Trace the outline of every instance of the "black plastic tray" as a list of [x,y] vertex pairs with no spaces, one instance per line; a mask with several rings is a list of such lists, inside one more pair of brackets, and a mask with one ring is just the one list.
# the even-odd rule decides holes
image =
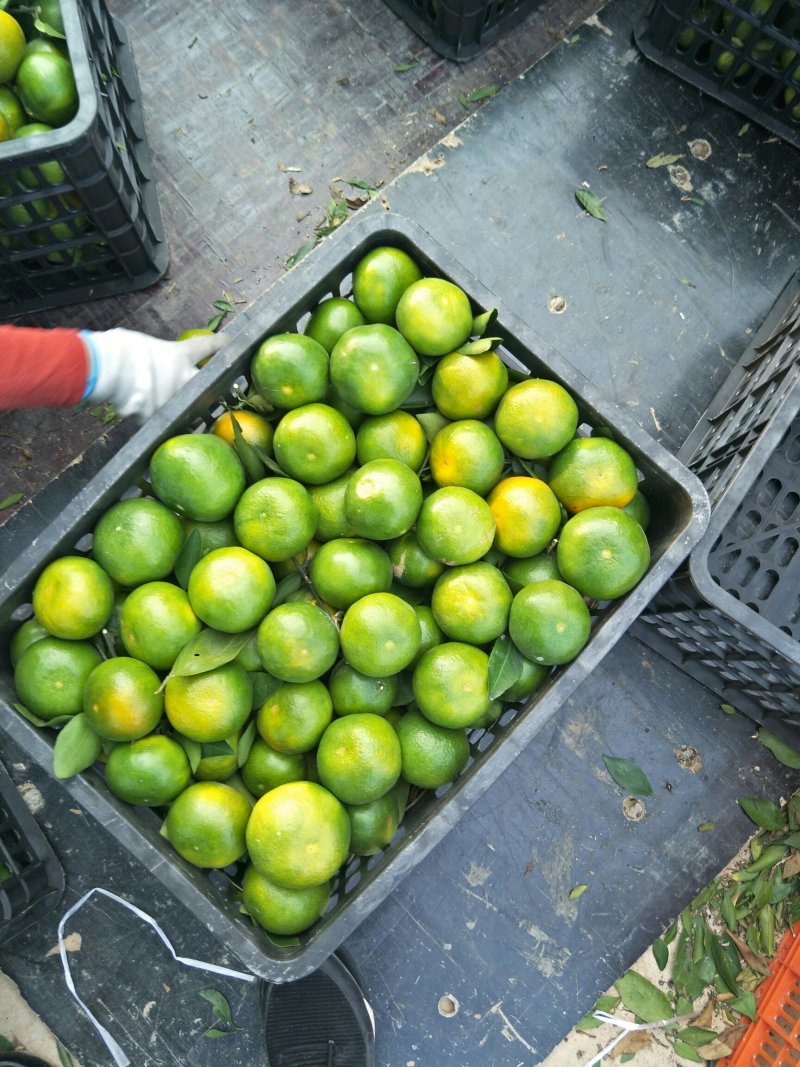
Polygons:
[[713,509],[707,532],[686,562],[648,606],[635,626],[635,635],[738,709],[797,745],[800,736],[800,280],[800,273],[790,280],[739,361],[680,450],[679,456],[705,483]]
[[[9,191],[0,198],[0,298],[0,317],[4,318],[133,291],[155,283],[167,271],[168,255],[142,111],[139,85],[129,41],[122,24],[107,11],[104,0],[61,0],[66,39],[79,95],[79,109],[73,121],[50,132],[0,143],[0,180]],[[65,170],[65,180],[55,186],[46,182],[40,166],[55,161]],[[19,168],[24,168],[38,180],[39,188],[29,189],[18,180]],[[24,206],[29,220],[21,223],[12,209]],[[44,201],[48,204],[48,218],[36,207]]]
[[64,876],[62,868],[49,843],[16,788],[5,766],[0,762],[0,944],[22,933],[57,905],[64,891]]
[[[509,709],[494,728],[471,734],[472,762],[456,783],[424,796],[411,808],[395,840],[383,854],[350,862],[338,878],[327,914],[296,946],[277,946],[242,914],[229,881],[216,873],[207,874],[184,864],[158,832],[160,823],[154,813],[125,806],[106,791],[101,771],[93,768],[65,783],[71,794],[138,858],[255,974],[276,982],[296,979],[315,970],[436,844],[549,721],[631,625],[633,620],[699,539],[708,521],[708,498],[699,480],[565,361],[533,336],[530,328],[503,308],[499,301],[416,224],[381,211],[365,209],[366,214],[345,224],[275,285],[237,323],[241,327],[212,361],[120,449],[115,458],[71,501],[65,501],[63,512],[0,577],[0,651],[6,646],[10,633],[29,613],[32,584],[44,565],[56,556],[73,551],[104,510],[146,475],[148,457],[165,438],[187,429],[207,427],[236,382],[243,386],[253,352],[266,335],[300,328],[310,310],[326,296],[349,294],[353,267],[372,248],[387,243],[404,249],[417,259],[425,273],[446,276],[470,294],[476,309],[498,309],[493,333],[506,339],[500,350],[511,364],[557,380],[572,392],[587,423],[612,427],[618,440],[631,451],[644,477],[643,488],[651,503],[652,566],[635,591],[597,612],[591,638],[576,660],[555,672],[530,702]],[[36,729],[8,706],[1,722],[17,743],[44,768],[51,767],[53,733]],[[0,660],[0,706],[14,702],[12,676],[7,662]]]
[[434,50],[448,59],[466,61],[478,55],[504,33],[541,5],[544,0],[386,0],[387,5],[406,22]]
[[800,5],[793,0],[773,0],[765,14],[757,15],[751,11],[749,2],[740,4],[735,0],[655,0],[635,26],[634,35],[638,46],[648,58],[795,145],[800,146],[800,51],[797,46],[800,29]]

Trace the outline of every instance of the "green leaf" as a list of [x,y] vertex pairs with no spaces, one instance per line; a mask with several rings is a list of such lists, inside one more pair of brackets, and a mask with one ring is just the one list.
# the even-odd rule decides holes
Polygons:
[[242,463],[250,483],[254,483],[264,478],[265,472],[265,465],[260,458],[257,450],[247,441],[242,433],[235,411],[230,411],[231,423],[234,439],[234,448]]
[[601,199],[591,190],[582,188],[578,188],[573,192],[580,205],[593,217],[603,222],[607,222],[607,217],[603,208]]
[[201,747],[202,757],[225,756],[229,756],[237,751],[226,738],[225,740],[210,742],[201,742]]
[[11,1052],[16,1049],[16,1045],[11,1041],[3,1035],[0,1035],[0,1051],[5,1052]]
[[727,715],[738,715],[736,708],[729,704],[724,703],[720,705],[720,709]]
[[497,83],[479,88],[468,93],[459,93],[459,100],[463,107],[468,108],[469,104],[476,103],[495,95],[500,91],[501,86]]
[[19,502],[23,498],[24,494],[21,492],[11,494],[4,498],[0,503],[0,510],[3,510],[13,506]]
[[436,436],[444,426],[448,425],[448,420],[438,412],[422,412],[416,416],[423,428],[428,443],[432,443]]
[[216,1027],[212,1027],[204,1031],[203,1036],[211,1038],[221,1038],[231,1036],[238,1032],[238,1028],[227,1029],[227,1030]]
[[60,1041],[56,1040],[58,1054],[61,1067],[75,1067],[75,1062],[73,1058],[66,1048],[62,1045]]
[[13,706],[17,712],[34,725],[40,728],[47,727],[55,724],[54,722],[41,718],[37,716],[23,705],[14,702]]
[[419,59],[416,59],[400,64],[394,67],[394,73],[402,73],[407,71],[413,68],[419,64]]
[[277,583],[275,595],[273,599],[272,607],[275,607],[283,603],[293,594],[297,592],[303,587],[304,583],[303,576],[298,570],[293,573],[288,574]]
[[403,409],[410,410],[429,409],[433,404],[432,393],[430,383],[426,383],[418,382],[403,404]]
[[699,1027],[690,1026],[676,1031],[676,1037],[680,1040],[692,1046],[700,1046],[712,1040],[719,1035],[715,1031]]
[[729,940],[727,944],[727,950],[721,938],[712,931],[707,929],[706,935],[710,945],[711,955],[718,975],[726,990],[735,996],[739,994],[740,990],[737,979],[741,966],[741,962],[738,952]]
[[744,797],[737,800],[743,812],[757,825],[768,830],[782,830],[786,825],[786,814],[774,803],[770,800],[765,798],[758,798]]
[[580,1021],[577,1025],[577,1029],[585,1031],[593,1030],[605,1024],[602,1021],[595,1018],[593,1013],[597,1011],[602,1011],[610,1014],[614,1012],[620,1003],[620,998],[612,995],[604,995],[599,997],[593,1008]]
[[195,773],[202,757],[202,744],[183,735],[178,735],[177,739],[187,755],[192,773]]
[[671,165],[683,158],[683,154],[667,154],[664,153],[655,155],[646,161],[645,166],[651,169]]
[[773,734],[764,727],[760,727],[757,731],[758,739],[775,757],[781,764],[793,769],[800,769],[800,750],[793,747]]
[[494,643],[489,656],[488,671],[488,678],[489,696],[491,700],[498,698],[512,686],[520,677],[524,664],[523,657],[514,643],[507,634],[502,634]]
[[676,1040],[673,1045],[675,1052],[682,1058],[691,1062],[701,1064],[706,1062],[693,1047],[689,1043],[680,1040]]
[[212,317],[208,322],[206,328],[212,331],[212,332],[216,332],[225,317],[224,314],[219,314]]
[[379,190],[371,183],[365,180],[357,178],[340,178],[335,180],[337,180],[356,188],[360,189],[369,193],[371,199],[378,195]]
[[243,766],[249,756],[251,749],[256,737],[256,725],[255,721],[251,721],[239,739],[237,750],[237,762],[239,767]]
[[12,872],[10,868],[4,863],[0,862],[0,884],[6,881],[12,877]]
[[250,672],[250,676],[253,682],[253,688],[254,692],[253,703],[254,708],[260,708],[266,701],[283,683],[265,671],[263,672]]
[[709,820],[698,825],[697,829],[700,833],[713,831],[715,828],[715,823],[713,820]]
[[615,983],[615,987],[620,996],[625,1007],[644,1022],[654,1022],[672,1017],[673,1011],[671,1002],[668,996],[645,978],[633,970],[629,970]]
[[661,938],[657,938],[652,947],[653,956],[660,971],[663,971],[669,959],[669,949],[667,943]]
[[588,888],[588,884],[579,884],[571,889],[568,896],[570,900],[578,899]]
[[502,341],[502,338],[496,337],[481,337],[481,338],[463,343],[457,351],[459,354],[470,355],[479,355],[487,353],[492,349],[494,345]]
[[187,677],[207,672],[233,660],[252,636],[252,631],[236,634],[229,634],[206,627],[198,634],[184,645],[165,681],[172,677]]
[[735,999],[727,1002],[726,1007],[735,1011],[749,1018],[754,1022],[756,1019],[756,998],[753,992],[748,991]]
[[90,766],[98,757],[102,749],[102,740],[90,727],[83,712],[73,716],[61,729],[57,735],[53,751],[53,772],[55,777],[61,779],[69,778]]
[[235,308],[233,304],[226,300],[217,300],[212,303],[212,306],[217,310],[224,313],[235,313]]
[[637,764],[627,759],[603,755],[605,766],[613,780],[622,788],[631,793],[646,796],[652,795],[652,788],[646,776]]
[[473,324],[471,332],[471,336],[478,337],[482,337],[489,328],[495,321],[497,317],[497,309],[491,309],[473,318]]
[[36,15],[34,19],[34,26],[40,33],[46,36],[62,40],[66,40],[65,35],[60,31]]
[[190,532],[180,551],[174,567],[175,576],[180,586],[185,590],[187,588],[190,573],[202,555],[202,539],[198,530],[194,528]]
[[215,1018],[233,1025],[232,1013],[228,1002],[224,995],[214,988],[209,987],[199,991],[199,995],[210,1003],[214,1011]]
[[307,241],[303,244],[293,253],[286,259],[285,264],[286,269],[290,269],[294,266],[315,248],[318,242],[318,238],[316,237]]

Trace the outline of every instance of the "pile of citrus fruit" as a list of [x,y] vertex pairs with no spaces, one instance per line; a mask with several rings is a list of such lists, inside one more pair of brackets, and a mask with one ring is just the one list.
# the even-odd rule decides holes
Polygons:
[[[35,137],[32,147],[53,130],[69,123],[77,114],[79,99],[74,74],[64,35],[64,26],[59,0],[10,0],[0,12],[0,142]],[[13,230],[35,227],[34,234],[49,232],[50,237],[60,241],[74,234],[69,222],[63,221],[67,213],[79,229],[88,226],[88,216],[79,212],[83,204],[74,192],[65,193],[62,197],[42,196],[31,198],[26,191],[46,190],[65,182],[65,171],[56,159],[48,159],[36,166],[21,166],[13,178],[0,183],[0,197],[14,197],[4,210],[0,227]],[[5,235],[2,242],[16,248],[17,239]],[[45,222],[51,222],[46,232],[38,228]]]
[[365,254],[353,272],[351,297],[329,297],[313,308],[300,331],[269,335],[252,355],[248,386],[205,433],[182,433],[165,440],[150,457],[148,493],[116,501],[94,525],[91,552],[55,558],[38,576],[32,594],[33,615],[18,628],[10,645],[20,709],[37,723],[60,726],[54,749],[55,772],[65,777],[100,759],[112,794],[163,813],[163,833],[184,859],[202,868],[231,868],[241,880],[243,908],[270,934],[293,935],[311,926],[328,907],[334,877],[351,856],[374,856],[393,841],[413,791],[440,789],[460,776],[471,758],[470,736],[534,693],[555,669],[575,658],[590,637],[592,604],[621,597],[635,586],[649,566],[648,511],[632,456],[606,433],[588,435],[572,395],[554,380],[515,375],[497,353],[499,339],[486,335],[493,313],[476,315],[467,294],[447,279],[430,276],[401,248],[380,246]]

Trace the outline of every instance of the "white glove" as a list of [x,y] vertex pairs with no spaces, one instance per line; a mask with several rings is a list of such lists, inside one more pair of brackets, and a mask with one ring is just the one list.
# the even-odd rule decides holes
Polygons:
[[197,364],[217,352],[225,344],[225,338],[216,334],[203,335],[180,341],[166,341],[123,328],[100,332],[80,331],[91,358],[90,381],[95,380],[87,395],[91,400],[111,402],[120,417],[135,416],[141,421],[145,421],[197,372]]

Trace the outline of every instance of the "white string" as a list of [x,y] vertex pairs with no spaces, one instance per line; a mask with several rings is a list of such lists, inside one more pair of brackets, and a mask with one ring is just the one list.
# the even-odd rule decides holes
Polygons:
[[593,1011],[593,1017],[602,1022],[610,1023],[620,1028],[621,1032],[590,1061],[583,1067],[594,1067],[604,1059],[628,1033],[635,1031],[649,1031],[664,1028],[674,1024],[684,1023],[695,1017],[695,1013],[691,1013],[669,1019],[664,1019],[649,1023],[636,1023],[610,1014],[601,1010]]
[[61,918],[58,928],[59,949],[67,987],[106,1045],[118,1067],[129,1067],[130,1061],[122,1049],[113,1037],[92,1013],[77,992],[71,972],[69,960],[64,940],[64,928],[69,919],[95,894],[99,894],[122,905],[151,926],[156,932],[176,962],[186,966],[212,972],[224,976],[250,982],[256,981],[256,976],[222,966],[177,955],[173,946],[155,919],[144,911],[112,892],[100,887],[94,887],[85,893]]

